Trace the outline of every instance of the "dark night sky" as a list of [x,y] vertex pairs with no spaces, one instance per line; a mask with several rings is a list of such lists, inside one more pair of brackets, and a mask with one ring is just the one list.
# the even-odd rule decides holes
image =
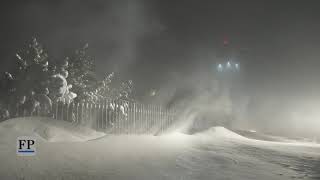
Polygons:
[[150,87],[167,81],[171,74],[185,75],[191,72],[195,66],[207,66],[214,62],[214,56],[224,37],[228,37],[231,46],[237,49],[246,49],[249,54],[243,65],[245,65],[246,83],[253,91],[260,90],[280,93],[289,91],[294,94],[298,92],[307,91],[316,95],[319,89],[320,45],[320,14],[318,1],[270,0],[266,1],[256,0],[246,1],[180,0],[138,1],[133,0],[103,1],[43,1],[17,1],[1,5],[1,46],[0,53],[2,70],[10,65],[9,60],[19,48],[23,47],[32,36],[36,36],[44,44],[52,58],[60,59],[82,44],[88,42],[91,49],[91,53],[96,59],[99,74],[116,69],[128,78],[132,78],[139,84],[145,84]]

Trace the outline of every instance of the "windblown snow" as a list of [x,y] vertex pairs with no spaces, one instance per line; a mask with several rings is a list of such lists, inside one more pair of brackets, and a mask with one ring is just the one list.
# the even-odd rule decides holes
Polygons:
[[[77,126],[65,121],[54,120],[49,118],[15,118],[2,122],[0,126],[0,131],[1,137],[6,136],[14,137],[15,138],[22,135],[29,136],[35,136],[43,141],[54,142],[69,142],[86,141],[104,136],[106,134],[99,132],[97,132],[89,128],[81,126]],[[4,131],[7,134],[3,134]]]
[[[260,179],[264,180],[277,179],[320,179],[320,145],[312,143],[300,143],[274,142],[250,139],[222,127],[213,127],[205,131],[190,135],[177,132],[159,136],[141,135],[124,135],[120,136],[106,135],[88,128],[78,126],[71,123],[45,118],[18,118],[8,120],[0,123],[0,159],[1,163],[0,174],[0,179],[22,179],[26,180],[49,179],[93,179],[138,180],[192,180],[199,179],[204,180],[221,179],[252,180]],[[17,136],[34,136],[37,140],[37,155],[29,157],[16,156],[16,140]]]

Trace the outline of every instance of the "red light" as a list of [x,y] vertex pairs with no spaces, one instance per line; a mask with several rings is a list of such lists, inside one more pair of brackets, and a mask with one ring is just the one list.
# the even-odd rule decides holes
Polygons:
[[226,39],[223,40],[223,45],[225,46],[229,44],[229,41]]

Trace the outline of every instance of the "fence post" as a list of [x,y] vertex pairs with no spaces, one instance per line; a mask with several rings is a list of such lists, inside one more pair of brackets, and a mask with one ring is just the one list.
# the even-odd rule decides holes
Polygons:
[[99,112],[100,116],[99,122],[100,122],[99,126],[100,130],[103,128],[103,124],[102,126],[103,121],[103,117],[104,113],[103,115],[104,111],[104,103],[103,101],[101,105],[101,103],[99,104],[100,108]]
[[110,121],[109,112],[109,102],[107,98],[106,100],[106,110],[105,108],[106,112],[106,117],[105,121],[106,125],[106,131],[107,129],[108,128],[110,127],[110,124],[109,119]]
[[99,114],[100,112],[100,121],[99,128],[102,129],[103,129],[103,123],[104,109],[104,102],[101,104],[99,104],[99,107],[101,107],[100,110]]
[[145,109],[145,114],[146,112],[145,119],[146,119],[145,124],[145,134],[148,134],[149,118],[150,118],[149,115],[150,117],[149,109],[149,105],[144,105]]
[[153,111],[152,109],[153,114],[152,123],[152,132],[153,130],[152,134],[154,134],[156,125],[156,105],[153,105]]
[[64,106],[64,102],[63,101],[59,104],[61,104],[61,110],[60,114],[61,112],[60,117],[60,118],[58,119],[63,120],[63,117],[64,113],[63,115],[64,111],[63,110]]
[[116,103],[114,99],[112,103],[113,106],[112,119],[114,132],[117,133],[117,125],[118,127],[117,123],[117,119],[116,108]]
[[85,103],[81,102],[81,108],[80,109],[81,115],[78,116],[79,119],[78,120],[79,122],[77,123],[82,124],[83,122],[83,114],[84,104]]
[[141,126],[141,132],[143,135],[145,128],[144,129],[145,124],[145,116],[144,105],[143,104],[139,105],[142,106],[140,108],[140,112]]
[[70,117],[71,122],[74,123],[75,121],[75,105],[73,101],[71,104],[71,108],[70,107],[69,110],[70,112],[70,108],[71,110]]
[[104,132],[106,129],[106,121],[107,115],[106,110],[107,106],[106,105],[106,101],[103,101],[104,106],[103,104],[104,108],[103,107],[102,112],[104,116],[102,118],[102,126]]
[[158,111],[159,111],[158,116],[159,132],[162,133],[163,123],[162,125],[161,111],[161,106],[159,106]]
[[142,119],[140,118],[141,108],[141,104],[136,104],[136,121],[137,133],[140,134],[141,132],[141,125]]
[[153,121],[153,117],[154,109],[153,111],[153,106],[151,103],[150,107],[151,109],[150,110],[150,114],[149,127],[150,125],[149,131],[150,135],[152,133]]
[[67,103],[65,104],[66,108],[66,119],[64,120],[69,121],[69,103]]
[[154,130],[153,135],[155,133],[157,126],[157,119],[156,121],[157,117],[157,107],[159,106],[155,105],[154,108],[154,117],[153,130]]
[[151,103],[149,106],[149,126],[148,131],[150,135],[152,132],[152,123],[153,119],[152,121],[153,116],[152,118],[153,112],[153,107]]
[[125,130],[125,134],[128,134],[129,132],[128,117],[129,113],[128,110],[127,101],[122,100],[124,101],[122,101],[122,105],[123,115],[124,113],[123,118]]
[[91,127],[96,130],[97,126],[97,120],[96,122],[97,118],[97,112],[96,114],[97,108],[97,104],[93,103],[90,104],[92,104],[91,117]]
[[97,123],[97,120],[99,116],[97,115],[100,115],[96,112],[98,112],[98,107],[97,106],[99,105],[95,104],[93,106],[93,112],[92,110],[93,114],[92,112],[93,123],[94,129],[97,130],[97,125],[98,127]]
[[110,128],[112,131],[113,133],[115,130],[115,120],[114,105],[114,101],[112,100],[110,100],[109,105],[109,113],[110,121],[109,119],[110,124]]
[[55,108],[56,104],[57,103],[53,102],[52,103],[51,109],[50,114],[51,112],[50,116],[54,119],[56,119],[55,114]]
[[158,111],[158,122],[160,129],[159,127],[159,132],[161,132],[163,127],[161,126],[163,126],[161,118],[161,106],[159,106]]
[[86,126],[88,124],[88,120],[90,115],[89,116],[90,109],[89,111],[90,106],[88,102],[86,102],[86,106],[84,108],[85,113],[83,115],[83,121],[85,122],[83,122]]
[[93,126],[94,128],[93,117],[94,105],[90,102],[90,106],[89,111],[90,111],[89,116],[90,116],[89,119],[90,123],[89,121],[91,129]]
[[145,131],[147,135],[149,133],[149,129],[150,117],[150,105],[145,105],[146,109],[146,114],[147,112],[146,119],[146,131]]
[[117,128],[117,133],[119,134],[120,133],[121,123],[120,125],[119,113],[118,104],[118,100],[116,100],[115,103],[115,113],[116,111],[115,115],[116,114]]
[[99,126],[99,121],[100,115],[99,110],[100,112],[100,108],[99,104],[95,104],[94,107],[94,114],[96,114],[92,117],[94,118],[95,130],[98,130]]
[[90,126],[92,129],[95,125],[93,114],[94,114],[94,107],[95,109],[94,104],[90,103],[90,114],[89,112],[90,116]]
[[139,116],[140,112],[139,114],[140,108],[140,104],[135,104],[136,108],[136,116],[135,117],[136,131],[138,135],[140,132],[140,127],[141,119],[139,118],[140,114]]
[[75,119],[75,123],[78,124],[79,118],[79,103],[77,103],[76,106],[76,112]]
[[130,106],[128,101],[124,101],[125,103],[124,102],[125,106],[124,106],[126,117],[125,115],[126,132],[127,134],[131,134],[131,130],[130,119],[130,112],[131,114],[130,109],[131,111]]
[[148,134],[151,134],[152,120],[152,105],[151,104],[147,106],[149,106],[148,110],[149,108],[149,112],[148,125]]
[[120,126],[120,130],[119,128],[120,131],[120,134],[124,134],[124,122],[122,116],[121,106],[121,102],[122,101],[118,100],[118,104],[117,108],[118,112],[118,117]]
[[141,104],[139,105],[139,109],[140,113],[139,111],[139,117],[138,121],[140,121],[140,132],[142,135],[143,131],[144,120],[143,115],[143,105]]
[[133,102],[132,104],[133,106],[133,116],[132,114],[133,122],[133,133],[136,134],[137,133],[136,124],[136,114],[137,116],[136,107],[136,103]]
[[125,117],[127,118],[125,118],[127,129],[127,134],[131,134],[131,127],[132,127],[130,123],[129,117],[131,112],[129,111],[131,110],[129,104],[130,102],[129,101],[125,101],[125,110],[126,116]]
[[158,121],[159,113],[159,106],[156,106],[155,109],[156,114],[155,115],[155,131],[159,131],[159,126],[160,128],[159,123],[159,119]]
[[101,128],[104,132],[106,127],[105,126],[106,113],[105,108],[106,110],[106,102],[104,99],[102,103],[103,103],[103,104],[101,112],[102,112],[101,124]]
[[151,104],[151,115],[150,128],[150,133],[153,134],[154,119],[154,106],[155,105]]
[[142,104],[143,118],[144,119],[143,126],[143,133],[146,134],[146,129],[147,119],[146,121],[147,117],[146,119],[147,113],[146,112],[146,108],[144,104]]
[[161,133],[163,133],[165,126],[165,124],[163,116],[163,109],[164,108],[160,107],[160,114],[161,128]]
[[90,101],[90,114],[89,112],[90,118],[89,117],[90,121],[89,124],[90,122],[90,126],[92,129],[95,125],[93,114],[94,114],[94,103],[93,105]]
[[108,125],[110,130],[113,129],[112,118],[113,115],[111,113],[111,100],[108,100],[108,110],[107,108],[108,116]]
[[149,126],[150,113],[149,112],[149,105],[144,105],[144,110],[146,114],[145,117],[145,134],[148,134]]
[[55,119],[59,120],[58,119],[58,102],[55,102]]
[[122,131],[122,124],[120,114],[120,107],[119,103],[120,105],[119,100],[117,100],[116,109],[117,113],[117,117],[118,121],[117,119],[119,126],[118,124],[119,129],[118,127],[118,131],[121,135]]
[[132,109],[133,111],[132,103],[129,101],[127,102],[128,114],[127,118],[129,130],[129,134],[132,134],[133,127],[132,118]]
[[120,100],[118,100],[117,103],[117,110],[118,114],[117,112],[118,116],[119,125],[120,129],[119,127],[119,133],[121,134],[125,133],[123,131],[124,126],[123,128],[122,112],[121,111]]

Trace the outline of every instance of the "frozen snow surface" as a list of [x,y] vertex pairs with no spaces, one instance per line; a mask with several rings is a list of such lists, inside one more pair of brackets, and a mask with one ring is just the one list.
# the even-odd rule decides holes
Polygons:
[[[132,180],[221,180],[252,180],[320,179],[320,145],[312,143],[284,142],[266,141],[247,138],[225,128],[221,127],[213,127],[205,131],[190,135],[176,132],[159,136],[139,135],[127,135],[117,136],[109,135],[66,122],[45,118],[18,118],[8,120],[0,123],[0,159],[1,163],[0,174],[0,179],[9,180],[17,179],[30,180],[42,180],[49,179],[55,180],[80,179],[87,180],[91,179]],[[29,157],[16,156],[16,140],[17,136],[34,136],[37,140],[37,155]]]
[[[17,118],[8,120],[0,123],[0,136],[6,136],[9,138],[15,138],[22,135],[29,136],[33,136],[37,137],[40,141],[55,142],[68,142],[87,141],[93,139],[99,138],[105,135],[105,133],[97,132],[87,127],[80,126],[64,121],[56,120],[49,118],[33,118],[28,117],[24,118]],[[7,135],[3,133],[8,133]]]

